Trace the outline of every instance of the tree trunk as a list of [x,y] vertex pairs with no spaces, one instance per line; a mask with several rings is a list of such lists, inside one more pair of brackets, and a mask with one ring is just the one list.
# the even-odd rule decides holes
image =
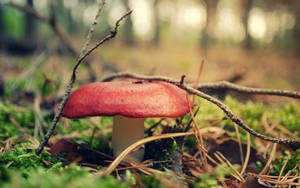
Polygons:
[[0,4],[0,51],[4,46],[3,47],[4,43],[3,45],[4,36],[4,25],[3,10],[3,5]]
[[300,55],[300,17],[299,13],[300,9],[300,2],[297,0],[293,0],[295,1],[292,1],[294,15],[295,17],[295,25],[293,31],[293,35],[295,47],[295,53],[298,57],[299,59]]
[[[131,16],[127,18],[124,23],[123,41],[128,45],[133,45],[134,43],[133,26]],[[130,9],[129,5],[128,0],[123,0],[123,3],[127,11],[128,10]]]
[[251,9],[252,5],[252,0],[240,0],[239,3],[240,7],[240,12],[241,20],[245,30],[245,38],[243,42],[243,44],[244,48],[249,49],[253,48],[252,47],[252,40],[250,34],[249,36],[248,27],[248,23],[249,13]]
[[[25,39],[27,39],[29,41],[34,42],[36,37],[36,24],[35,19],[32,15],[26,14],[25,17]],[[33,9],[34,5],[33,0],[26,0],[27,6],[32,7]]]
[[158,9],[158,4],[159,0],[154,0],[153,12],[154,16],[154,34],[153,41],[152,39],[153,44],[157,45],[160,41],[160,23]]
[[206,48],[207,50],[208,46],[212,41],[211,39],[212,39],[215,26],[216,20],[216,12],[218,1],[219,0],[204,0],[204,1],[206,5],[206,10],[207,14],[206,19],[206,25],[203,31],[200,43],[201,46],[205,52],[206,54]]

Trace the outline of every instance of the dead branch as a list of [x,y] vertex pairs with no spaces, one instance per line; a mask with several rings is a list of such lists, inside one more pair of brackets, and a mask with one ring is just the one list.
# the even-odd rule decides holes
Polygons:
[[[179,80],[173,79],[167,77],[155,76],[145,76],[132,73],[120,73],[113,75],[106,78],[101,81],[110,81],[117,78],[129,78],[141,80],[153,80],[167,82],[175,85],[185,90],[189,93],[195,95],[196,95],[207,100],[207,101],[211,102],[216,105],[235,123],[251,134],[264,140],[276,143],[289,144],[300,144],[300,140],[295,139],[275,138],[269,137],[256,132],[245,124],[242,119],[241,119],[237,116],[223,103],[217,99],[206,94],[190,86],[183,82],[182,81],[183,79]],[[300,98],[300,94],[296,92],[289,91],[271,90],[261,90],[259,89],[257,90],[253,88],[246,88],[241,87],[244,89],[240,90],[244,92],[246,91],[251,92],[258,91],[258,93],[263,94],[270,94],[289,97]],[[234,87],[232,88],[236,88],[237,91],[241,88],[239,87]]]
[[266,95],[282,96],[287,97],[295,98],[300,99],[300,93],[295,91],[282,90],[268,89],[255,88],[237,85],[227,81],[219,81],[221,82],[216,82],[199,84],[198,86],[198,90],[209,89],[229,89],[235,91],[249,94]]
[[[48,17],[45,16],[41,14],[33,8],[29,6],[20,4],[12,1],[11,1],[5,4],[16,8],[24,12],[33,16],[42,22],[49,25],[57,36],[58,36],[67,49],[75,56],[77,57],[81,57],[84,53],[92,37],[93,31],[94,31],[94,27],[97,23],[97,20],[100,15],[100,14],[105,3],[105,0],[102,0],[99,4],[95,18],[93,23],[91,24],[88,36],[86,42],[80,53],[74,45],[71,39],[71,38],[65,30],[57,24],[55,13],[55,10],[53,5],[53,1],[50,1],[50,5],[49,8],[50,12],[50,16]],[[96,74],[94,70],[92,68],[88,60],[85,61],[87,61],[86,65],[88,66],[88,70],[90,75],[90,80],[94,81],[96,78]]]
[[97,21],[103,8],[105,4],[105,0],[102,0],[101,4],[100,2],[99,4],[96,15],[93,22],[90,27],[90,29],[88,33],[86,41],[83,47],[79,56],[80,57],[82,57],[86,51],[88,46],[89,46],[89,44],[93,35],[95,27],[98,22]]
[[[65,94],[62,100],[59,105],[58,109],[54,117],[50,127],[42,142],[40,144],[36,151],[36,154],[39,155],[48,141],[52,134],[55,129],[61,115],[63,107],[65,106],[66,102],[69,97],[74,84],[76,80],[76,72],[80,65],[83,61],[88,56],[96,49],[105,42],[106,42],[115,37],[117,33],[118,29],[120,25],[120,22],[132,13],[132,9],[126,13],[118,20],[116,22],[115,26],[111,32],[94,46],[78,58],[77,62],[73,69],[72,75],[68,85],[67,86]],[[88,37],[87,41],[89,41],[93,32],[90,31],[87,37]],[[82,52],[84,52],[86,47],[87,47],[89,42],[85,42],[87,43],[83,46]],[[93,30],[94,26],[97,22],[98,21],[94,21],[96,23],[91,25],[90,30]],[[96,19],[99,17],[98,12],[95,18]],[[103,3],[102,6],[99,6],[99,9],[102,9]]]

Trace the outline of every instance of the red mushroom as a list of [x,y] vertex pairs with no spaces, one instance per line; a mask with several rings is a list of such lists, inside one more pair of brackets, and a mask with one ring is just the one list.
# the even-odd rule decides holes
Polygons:
[[[79,88],[71,94],[63,110],[62,115],[68,118],[83,118],[93,116],[114,116],[112,139],[112,146],[115,156],[119,155],[127,147],[138,140],[144,138],[144,118],[153,117],[179,117],[185,115],[189,110],[189,99],[185,91],[174,85],[165,82],[151,81],[139,81],[135,82],[99,82],[87,84]],[[144,153],[143,149],[131,154],[130,157],[140,161],[142,160]],[[192,103],[190,107],[194,107]]]

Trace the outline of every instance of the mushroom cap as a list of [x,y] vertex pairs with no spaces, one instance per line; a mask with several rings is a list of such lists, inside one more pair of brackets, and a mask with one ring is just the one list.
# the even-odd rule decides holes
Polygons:
[[62,112],[62,116],[69,118],[82,118],[92,116],[108,116],[121,115],[129,117],[141,118],[154,117],[179,117],[185,115],[189,110],[189,102],[192,109],[193,105],[188,96],[186,91],[172,84],[156,81],[138,81],[136,82],[122,81],[120,82],[97,82],[84,85],[80,87],[71,94]]

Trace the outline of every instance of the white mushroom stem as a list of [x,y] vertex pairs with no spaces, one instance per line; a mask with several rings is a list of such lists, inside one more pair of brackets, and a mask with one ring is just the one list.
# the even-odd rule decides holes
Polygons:
[[[113,152],[115,157],[117,156],[125,149],[130,145],[134,143],[139,140],[144,138],[144,118],[131,118],[118,115],[117,114],[114,118],[113,128],[112,135],[112,144]],[[128,158],[131,158],[136,160],[140,162],[143,158],[144,154],[144,149],[138,148],[136,149],[138,150],[128,155]]]

